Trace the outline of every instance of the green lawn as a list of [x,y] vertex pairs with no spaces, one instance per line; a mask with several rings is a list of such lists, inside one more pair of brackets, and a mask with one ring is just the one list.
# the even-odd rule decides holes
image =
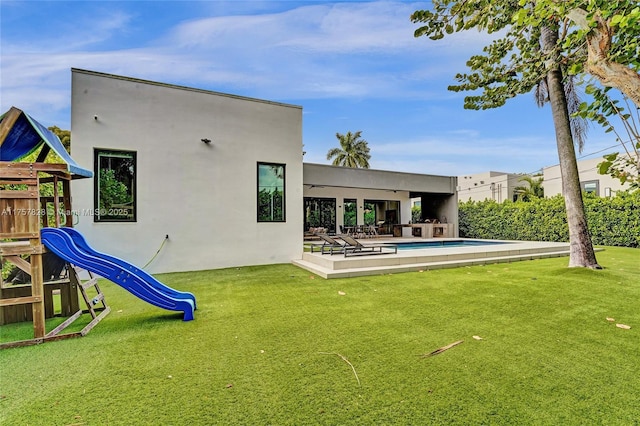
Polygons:
[[[147,305],[111,283],[102,284],[112,311],[87,337],[0,351],[0,425],[163,425],[446,424],[627,425],[640,423],[640,249],[608,248],[597,255],[603,271],[566,268],[567,258],[348,279],[324,280],[288,264],[160,275],[165,284],[195,293],[199,304],[195,321],[181,322],[182,316]],[[465,342],[431,358],[420,356],[459,340]],[[19,327],[2,327],[3,340],[19,332]],[[617,322],[632,326],[629,331],[616,327]]]

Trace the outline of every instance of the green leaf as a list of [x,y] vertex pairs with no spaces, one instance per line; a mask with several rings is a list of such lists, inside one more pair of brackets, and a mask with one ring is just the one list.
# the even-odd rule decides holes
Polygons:
[[618,152],[610,154],[604,156],[603,158],[608,161],[611,162],[615,161],[619,154]]
[[613,162],[607,161],[603,162],[598,164],[598,174],[604,175],[607,174],[609,169]]
[[611,18],[610,23],[611,26],[616,26],[618,25],[625,19],[624,16],[620,15],[615,15]]

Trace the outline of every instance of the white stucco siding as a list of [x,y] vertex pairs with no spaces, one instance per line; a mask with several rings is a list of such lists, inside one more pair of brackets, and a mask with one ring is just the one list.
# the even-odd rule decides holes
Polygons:
[[[169,239],[156,259],[148,269],[152,272],[183,271],[247,265],[288,262],[301,256],[302,224],[302,111],[300,107],[78,70],[72,70],[72,153],[75,160],[86,167],[93,167],[94,148],[135,151],[137,155],[137,221],[133,223],[95,223],[90,215],[80,215],[77,227],[95,248],[123,258],[141,266],[153,256],[167,234]],[[286,223],[257,223],[257,165],[258,161],[286,164]],[[72,188],[74,210],[81,212],[93,209],[93,181],[74,181]],[[202,143],[203,138],[212,140],[210,144]]]
[[528,186],[526,182],[521,181],[522,175],[516,174],[490,171],[471,175],[466,175],[458,176],[458,197],[462,202],[471,201],[477,201],[492,200],[500,203],[513,200],[516,186]]
[[[615,179],[608,175],[600,175],[598,172],[598,164],[604,161],[603,157],[583,160],[577,162],[579,177],[582,186],[588,182],[597,184],[597,190],[594,195],[601,196],[608,196],[615,192],[628,190],[629,186],[625,184],[621,184],[619,180]],[[562,193],[562,179],[560,166],[558,165],[543,168],[544,182],[543,180],[544,194],[547,197],[555,196]]]

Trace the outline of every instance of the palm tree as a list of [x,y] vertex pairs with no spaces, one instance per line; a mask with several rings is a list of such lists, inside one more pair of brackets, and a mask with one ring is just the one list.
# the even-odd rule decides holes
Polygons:
[[570,118],[564,84],[563,73],[555,48],[559,38],[557,25],[542,27],[540,40],[542,51],[550,59],[547,63],[546,85],[548,92],[554,124],[562,178],[562,187],[566,210],[570,244],[570,254],[569,267],[579,266],[599,269],[588,228],[581,191]]
[[524,176],[519,179],[520,182],[527,182],[529,186],[518,186],[514,188],[514,192],[518,200],[523,201],[531,201],[532,199],[541,198],[544,196],[544,191],[542,185],[543,179],[544,178],[540,177],[536,179],[531,176]]
[[340,148],[333,148],[328,151],[327,156],[327,160],[333,159],[332,165],[355,168],[369,168],[370,150],[367,141],[361,138],[362,131],[356,131],[354,134],[349,131],[344,135],[336,132],[336,136],[340,143]]

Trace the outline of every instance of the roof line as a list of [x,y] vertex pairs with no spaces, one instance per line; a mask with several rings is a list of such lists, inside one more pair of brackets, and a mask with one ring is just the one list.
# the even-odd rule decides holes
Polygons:
[[374,172],[379,173],[390,173],[402,175],[423,176],[435,177],[440,178],[457,178],[457,176],[445,175],[439,175],[423,173],[409,172],[389,170],[366,168],[350,167],[342,166],[338,166],[331,164],[313,163],[307,162],[303,162],[303,165],[317,166],[337,169],[344,170],[356,171],[356,173]]
[[257,102],[274,105],[300,109],[304,108],[302,106],[280,102],[267,100],[256,98],[231,94],[179,85],[148,80],[95,71],[76,68],[71,68],[72,73],[74,72],[114,79],[139,83],[175,89],[222,96],[242,100]]

